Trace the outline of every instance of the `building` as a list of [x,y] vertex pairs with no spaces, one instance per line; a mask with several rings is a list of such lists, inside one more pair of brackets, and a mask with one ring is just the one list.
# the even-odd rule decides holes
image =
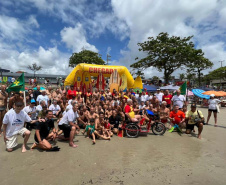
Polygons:
[[[43,84],[48,78],[49,82],[49,83],[53,84],[57,84],[58,79],[64,79],[68,76],[64,75],[58,75],[42,74],[37,74],[35,75],[36,77],[36,82],[38,82],[38,84]],[[6,72],[2,72],[0,79],[0,83],[1,83],[3,79],[3,82],[7,82],[11,83],[13,78],[16,79],[22,74],[20,73]],[[29,83],[29,79],[34,79],[34,74],[28,73],[24,73],[25,83]]]

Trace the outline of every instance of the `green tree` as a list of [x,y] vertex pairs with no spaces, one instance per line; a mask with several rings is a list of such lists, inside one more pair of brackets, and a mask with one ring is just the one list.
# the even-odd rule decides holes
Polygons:
[[[152,37],[147,38],[149,40],[142,43],[138,43],[138,46],[140,46],[139,51],[144,51],[147,55],[147,57],[141,59],[137,62],[131,65],[131,67],[138,69],[143,70],[149,67],[153,67],[157,68],[157,70],[164,73],[164,78],[166,85],[169,81],[169,78],[172,73],[176,70],[185,66],[189,63],[194,59],[192,56],[194,51],[195,51],[193,42],[190,41],[192,37],[192,36],[182,38],[177,36],[173,36],[169,37],[168,33],[160,33],[156,38]],[[138,59],[137,57],[136,60]]]
[[179,78],[182,82],[185,78],[185,74],[183,73],[182,73],[180,75],[179,73]]
[[142,71],[138,70],[135,74],[137,76],[139,76],[143,79],[145,79],[144,73]]
[[205,59],[204,54],[201,49],[197,50],[194,50],[190,60],[194,62],[191,62],[186,65],[188,68],[188,72],[194,72],[192,73],[196,72],[197,73],[198,81],[199,86],[201,86],[201,79],[203,75],[202,71],[206,69],[212,68],[213,64],[210,60],[206,58]]
[[101,65],[105,65],[105,61],[102,59],[98,53],[88,50],[83,50],[78,53],[73,53],[69,60],[69,67],[74,67],[79,64],[81,63],[96,64]]
[[31,64],[33,65],[28,65],[27,67],[28,69],[33,71],[34,73],[34,77],[35,79],[35,75],[37,71],[42,70],[42,66],[39,66],[35,63]]
[[221,67],[213,71],[209,72],[209,74],[205,76],[207,77],[207,78],[212,80],[213,79],[218,79],[222,78],[222,79],[226,80],[226,67]]

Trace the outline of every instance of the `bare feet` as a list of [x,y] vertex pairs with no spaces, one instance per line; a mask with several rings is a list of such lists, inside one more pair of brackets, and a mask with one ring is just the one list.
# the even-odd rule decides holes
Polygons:
[[28,150],[26,150],[26,146],[24,145],[22,145],[22,153],[24,153]]
[[31,150],[32,150],[37,147],[37,144],[35,143],[34,142],[30,149]]
[[75,148],[79,146],[74,144],[74,143],[70,143],[72,144],[69,144],[69,146]]
[[197,138],[200,139],[201,139],[201,134],[199,134]]
[[219,125],[215,124],[214,127],[217,127]]
[[92,140],[93,144],[95,144],[95,142],[96,141]]

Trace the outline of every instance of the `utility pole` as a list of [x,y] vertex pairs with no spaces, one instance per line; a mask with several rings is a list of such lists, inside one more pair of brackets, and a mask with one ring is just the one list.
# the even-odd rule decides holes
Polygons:
[[108,66],[108,62],[111,61],[111,57],[108,53],[107,56],[107,64]]
[[[221,79],[222,77],[222,71],[220,74],[220,80],[221,88],[222,86],[223,88]],[[222,69],[222,64],[224,61],[223,59],[222,61],[218,61],[221,63],[221,67]]]

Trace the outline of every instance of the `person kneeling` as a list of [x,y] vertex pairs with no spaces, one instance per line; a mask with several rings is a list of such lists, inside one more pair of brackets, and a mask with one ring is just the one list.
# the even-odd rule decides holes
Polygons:
[[191,105],[191,110],[186,113],[186,118],[188,125],[187,123],[186,130],[186,134],[190,134],[191,132],[194,128],[194,126],[197,126],[198,128],[198,136],[196,136],[200,139],[201,139],[201,135],[203,128],[204,117],[201,111],[200,110],[196,110],[196,105],[194,104]]
[[[55,141],[57,135],[56,130],[54,126],[54,121],[52,120],[53,116],[53,112],[51,110],[47,110],[46,113],[46,117],[47,118],[39,120],[42,122],[39,122],[35,131],[35,135],[34,137],[35,141],[36,141],[31,148],[31,149],[38,148],[45,150],[50,150],[59,151],[59,149],[58,147],[54,147],[53,149],[52,145],[48,142],[51,140]],[[51,130],[52,128],[52,132],[50,132]]]

